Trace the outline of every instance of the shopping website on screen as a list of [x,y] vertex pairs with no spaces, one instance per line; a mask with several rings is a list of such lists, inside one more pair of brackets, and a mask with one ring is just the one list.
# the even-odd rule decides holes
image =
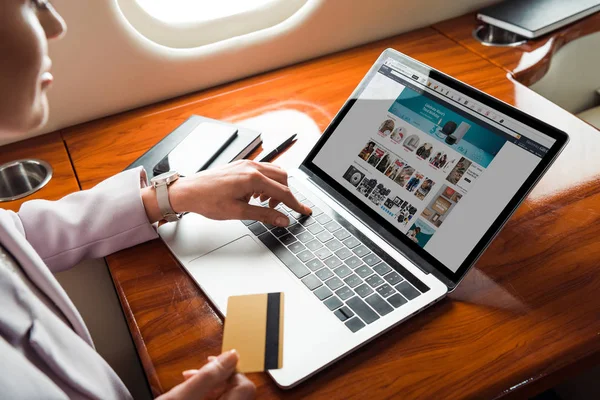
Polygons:
[[[462,109],[434,96],[432,91],[398,79],[391,79],[390,68],[383,68],[369,83],[348,113],[314,159],[315,164],[389,221],[403,234],[416,243],[452,271],[456,271],[540,161],[547,148],[526,138],[501,131]],[[468,104],[467,97],[461,97],[461,104]],[[520,144],[527,140],[527,147]]]

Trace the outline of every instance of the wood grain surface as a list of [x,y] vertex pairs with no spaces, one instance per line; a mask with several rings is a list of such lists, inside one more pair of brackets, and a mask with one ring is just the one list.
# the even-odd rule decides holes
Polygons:
[[53,169],[53,175],[50,181],[42,188],[38,191],[26,197],[13,201],[0,203],[0,208],[18,211],[22,203],[35,199],[58,200],[66,195],[79,190],[78,182],[76,178],[64,143],[59,133],[54,133],[3,146],[0,152],[0,164],[21,159],[27,159],[31,158],[40,159],[49,163]]
[[[277,137],[277,127],[292,122],[300,135],[299,145],[290,148],[289,162],[298,162],[322,131],[381,52],[390,46],[566,130],[572,136],[569,146],[454,293],[434,307],[399,326],[290,391],[281,390],[264,374],[249,375],[257,385],[259,398],[422,398],[429,399],[521,397],[541,390],[583,367],[583,361],[600,355],[600,270],[597,266],[600,255],[600,196],[598,151],[600,147],[600,134],[593,128],[506,76],[506,71],[437,32],[428,28],[134,111],[68,129],[64,136],[82,187],[87,188],[122,170],[192,114],[264,127],[268,138]],[[127,320],[154,394],[162,393],[182,381],[181,371],[203,365],[207,356],[219,353],[222,336],[222,322],[207,299],[158,239],[109,256],[108,262]]]
[[525,44],[515,47],[484,46],[473,37],[472,32],[482,22],[477,20],[475,13],[469,14],[435,24],[433,28],[459,43],[463,46],[489,60],[513,75],[515,79],[527,86],[531,86],[545,75],[548,70],[553,56],[561,47],[578,38],[600,31],[600,11],[577,22],[568,25],[556,31],[533,40],[528,40]]

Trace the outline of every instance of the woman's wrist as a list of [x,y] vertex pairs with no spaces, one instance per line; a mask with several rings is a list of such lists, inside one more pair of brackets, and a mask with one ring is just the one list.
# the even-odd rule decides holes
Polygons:
[[[162,220],[163,216],[158,204],[156,190],[154,187],[150,186],[141,189],[141,195],[143,204],[149,221],[152,223]],[[185,201],[184,188],[185,184],[182,184],[182,178],[181,178],[169,185],[167,189],[168,191],[169,202],[174,212],[178,214],[187,211],[185,205],[184,207]]]

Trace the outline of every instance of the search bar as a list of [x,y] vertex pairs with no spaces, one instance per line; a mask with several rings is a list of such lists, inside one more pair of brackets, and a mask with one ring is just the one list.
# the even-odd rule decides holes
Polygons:
[[419,81],[420,77],[415,73],[411,73],[411,71],[401,71],[404,73],[402,74],[393,69],[391,71],[392,74],[401,78],[405,78],[408,77],[416,81]]

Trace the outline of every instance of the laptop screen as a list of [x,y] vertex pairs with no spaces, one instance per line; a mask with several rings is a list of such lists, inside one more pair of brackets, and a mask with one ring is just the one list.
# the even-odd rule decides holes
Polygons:
[[444,268],[448,277],[454,277],[479,244],[485,247],[482,239],[526,182],[547,156],[557,139],[533,129],[486,103],[485,96],[471,89],[435,71],[415,69],[398,59],[388,58],[379,62],[330,126],[307,160],[309,164],[343,189],[344,196],[372,216],[383,227],[425,259]]

